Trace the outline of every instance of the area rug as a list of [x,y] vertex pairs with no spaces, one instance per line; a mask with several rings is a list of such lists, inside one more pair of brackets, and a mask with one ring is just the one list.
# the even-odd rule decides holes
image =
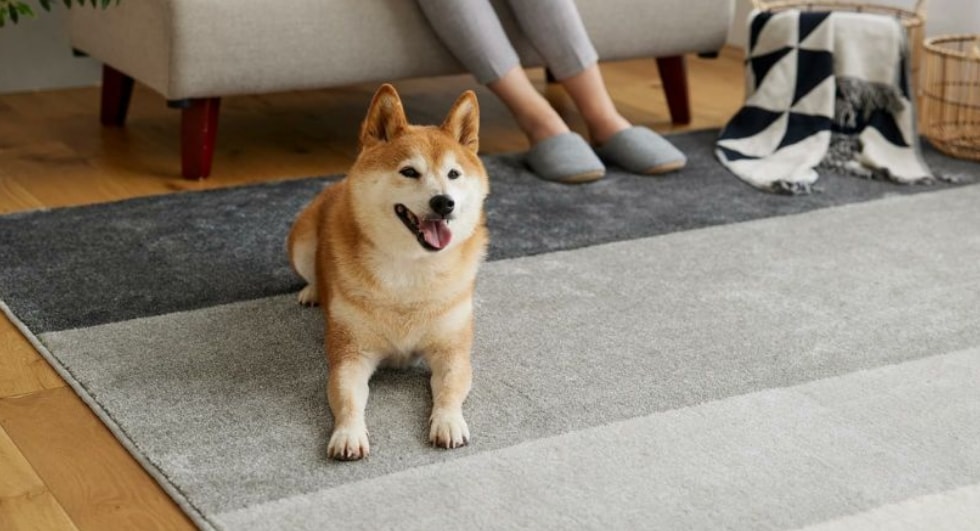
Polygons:
[[493,183],[488,215],[493,245],[478,282],[474,388],[464,408],[473,436],[472,445],[454,452],[429,449],[424,428],[430,402],[425,371],[381,372],[373,380],[367,414],[373,454],[365,463],[334,463],[325,458],[329,429],[320,312],[296,305],[293,292],[299,285],[285,259],[282,241],[294,215],[328,179],[313,179],[0,216],[0,293],[3,309],[198,526],[204,529],[415,529],[464,526],[478,528],[840,529],[921,522],[963,526],[980,518],[980,190],[980,166],[926,152],[928,164],[961,184],[911,187],[847,177],[821,176],[824,191],[796,198],[762,193],[734,179],[713,158],[714,131],[671,137],[692,160],[687,170],[662,178],[646,178],[615,172],[599,183],[571,187],[542,182],[524,171],[517,156],[486,157]]

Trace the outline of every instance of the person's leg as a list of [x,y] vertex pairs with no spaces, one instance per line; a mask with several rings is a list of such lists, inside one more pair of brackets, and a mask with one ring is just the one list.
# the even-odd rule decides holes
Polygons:
[[590,136],[596,145],[601,145],[617,133],[631,127],[631,123],[621,115],[616,108],[606,88],[597,63],[593,63],[574,75],[559,80],[575,104],[588,127]]
[[516,66],[495,81],[487,85],[508,107],[522,129],[527,134],[532,146],[525,159],[529,167],[542,179],[570,184],[594,181],[605,176],[605,167],[582,137],[571,131],[547,100],[538,92],[520,66]]
[[536,90],[521,67],[518,55],[511,45],[490,2],[486,0],[471,0],[464,2],[456,0],[417,0],[434,30],[458,60],[473,74],[477,81],[488,86],[508,107],[533,145],[547,138],[569,131],[568,127],[544,97]]
[[510,0],[510,5],[523,31],[544,59],[553,75],[565,88],[581,113],[594,143],[601,144],[616,133],[630,127],[630,123],[620,115],[607,91],[597,65],[598,55],[590,40],[573,0]]
[[544,60],[555,78],[560,81],[576,74],[598,61],[598,55],[589,37],[573,0],[508,0],[517,21],[524,33]]
[[489,0],[417,0],[424,14],[439,37],[464,66],[503,101],[533,145],[525,160],[535,174],[544,179],[568,183],[585,182],[601,178],[605,172],[604,166],[585,140],[571,131],[547,100],[535,89],[520,64],[519,58],[509,41]]
[[498,79],[488,84],[488,88],[498,96],[510,110],[518,124],[528,137],[532,145],[559,134],[568,132],[569,128],[551,105],[536,89],[520,66],[515,66]]
[[683,155],[660,136],[646,128],[636,128],[618,112],[606,88],[597,63],[598,57],[575,5],[572,0],[508,0],[522,29],[545,60],[554,77],[562,84],[579,110],[589,130],[593,143],[599,147],[600,155],[618,165],[639,173],[658,173],[682,167],[686,161]]
[[457,59],[472,73],[479,83],[487,84],[498,79],[519,63],[519,58],[509,41],[489,0],[470,0],[463,2],[456,0],[416,0],[432,28]]
[[598,153],[601,158],[631,172],[646,174],[659,174],[680,169],[686,165],[686,156],[664,138],[647,127],[635,127],[618,112],[606,88],[597,64],[593,63],[580,72],[561,81],[578,108],[588,126],[591,137]]

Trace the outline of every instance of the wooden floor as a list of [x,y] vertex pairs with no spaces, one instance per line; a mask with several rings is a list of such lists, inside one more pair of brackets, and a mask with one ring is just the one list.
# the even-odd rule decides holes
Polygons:
[[[0,213],[111,201],[132,197],[344,172],[355,156],[357,129],[375,85],[324,91],[228,98],[223,101],[212,178],[198,183],[179,178],[178,141],[179,116],[156,94],[137,86],[126,128],[102,128],[98,123],[98,88],[89,88],[0,96]],[[193,529],[191,523],[7,319],[0,316],[0,530],[41,529],[123,530],[146,529]],[[721,127],[740,105],[744,94],[741,51],[728,49],[716,60],[688,58],[694,121],[683,130]],[[603,64],[606,81],[619,109],[629,120],[665,132],[672,131],[654,60]],[[411,122],[439,122],[460,91],[475,87],[467,76],[397,82]],[[526,141],[502,106],[485,89],[478,89],[482,110],[481,149],[485,154],[526,150]],[[578,132],[585,132],[566,96],[556,87],[545,88],[541,70],[531,70],[531,77]]]

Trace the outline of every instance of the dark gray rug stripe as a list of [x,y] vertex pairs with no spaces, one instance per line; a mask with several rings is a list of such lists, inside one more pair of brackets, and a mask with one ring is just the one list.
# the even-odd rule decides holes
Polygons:
[[[280,294],[299,287],[286,261],[282,245],[292,218],[325,182],[321,178],[202,192],[195,192],[91,206],[24,213],[0,218],[0,296],[30,329],[38,333],[74,328]],[[821,178],[820,192],[809,196],[787,197],[762,193],[741,183],[717,163],[712,154],[715,130],[671,136],[673,141],[689,155],[690,165],[684,171],[662,178],[647,178],[613,171],[601,182],[580,186],[567,186],[539,181],[524,169],[518,155],[485,157],[493,182],[493,192],[487,206],[492,235],[490,260],[542,253],[728,223],[792,214],[836,205],[946,188],[905,186],[829,175]],[[980,181],[980,165],[943,157],[927,147],[926,158],[933,169],[971,184]]]

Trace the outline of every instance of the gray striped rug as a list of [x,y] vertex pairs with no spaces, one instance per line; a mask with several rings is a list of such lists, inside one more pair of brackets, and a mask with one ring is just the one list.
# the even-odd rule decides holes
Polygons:
[[910,187],[827,175],[811,197],[783,197],[757,192],[726,173],[711,156],[715,131],[672,137],[692,160],[689,169],[657,180],[617,173],[596,184],[570,187],[540,182],[522,170],[517,157],[488,157],[494,190],[488,206],[493,245],[478,284],[474,389],[464,408],[474,439],[469,447],[451,452],[430,449],[424,429],[430,402],[426,375],[419,371],[378,373],[367,413],[373,454],[365,463],[334,463],[324,457],[330,419],[326,405],[321,315],[295,304],[292,292],[298,285],[283,255],[283,238],[296,211],[323,185],[321,178],[0,217],[0,296],[3,308],[124,444],[200,527],[208,529],[554,528],[734,529],[975,528],[980,521],[980,185],[980,166],[926,152],[933,169],[961,180],[962,186]]

